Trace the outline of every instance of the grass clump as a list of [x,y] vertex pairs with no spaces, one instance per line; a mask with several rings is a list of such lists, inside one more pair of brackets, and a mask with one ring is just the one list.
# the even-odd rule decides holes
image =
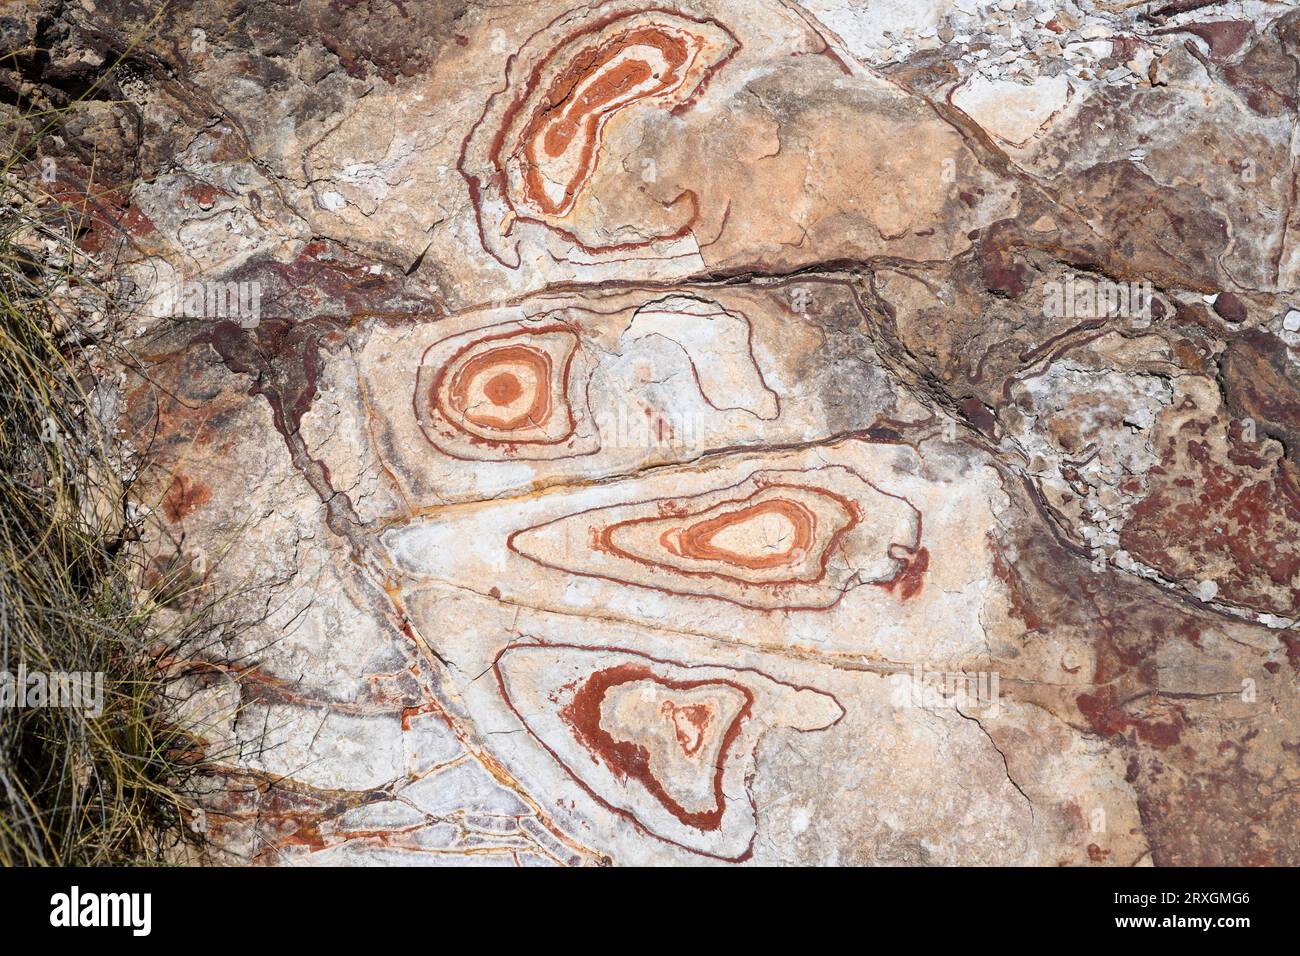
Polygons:
[[[196,839],[190,786],[202,768],[201,750],[175,719],[179,702],[169,698],[168,663],[208,629],[204,610],[177,611],[177,595],[187,592],[184,580],[143,589],[142,539],[148,511],[132,504],[131,479],[145,464],[113,440],[112,391],[97,384],[125,359],[116,345],[119,307],[95,264],[76,247],[72,211],[39,194],[39,188],[13,174],[11,162],[0,174],[0,678],[10,684],[9,702],[0,707],[0,865],[115,865],[169,861]],[[15,706],[19,673],[102,675],[102,713],[94,707]]]

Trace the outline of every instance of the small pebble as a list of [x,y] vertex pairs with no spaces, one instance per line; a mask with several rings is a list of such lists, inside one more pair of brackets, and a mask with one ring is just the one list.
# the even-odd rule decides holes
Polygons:
[[1247,309],[1239,297],[1230,292],[1222,292],[1217,297],[1213,306],[1216,313],[1226,321],[1233,323],[1243,322],[1247,317]]

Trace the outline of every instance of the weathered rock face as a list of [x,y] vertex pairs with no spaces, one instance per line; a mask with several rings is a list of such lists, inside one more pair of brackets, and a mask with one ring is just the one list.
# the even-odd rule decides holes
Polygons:
[[[206,824],[219,859],[265,862],[1299,864],[1300,753],[1300,211],[1296,208],[1300,15],[1275,5],[807,0],[490,4],[180,4],[146,36],[151,10],[46,1],[0,19],[12,45],[40,47],[4,79],[10,100],[41,107],[92,88],[90,103],[44,144],[61,194],[89,197],[83,239],[135,281],[142,313],[134,365],[105,380],[121,392],[123,439],[154,454],[147,495],[165,520],[157,554],[246,622],[221,655],[181,666],[196,724],[219,761]],[[116,54],[127,66],[97,88]]]

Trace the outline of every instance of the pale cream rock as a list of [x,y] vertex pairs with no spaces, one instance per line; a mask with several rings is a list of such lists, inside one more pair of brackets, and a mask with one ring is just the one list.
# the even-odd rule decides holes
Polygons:
[[954,104],[988,131],[1010,145],[1023,146],[1036,135],[1069,103],[1072,93],[1069,79],[1063,74],[1053,77],[1040,77],[1029,85],[1008,81],[990,81],[977,74],[953,92],[951,99]]

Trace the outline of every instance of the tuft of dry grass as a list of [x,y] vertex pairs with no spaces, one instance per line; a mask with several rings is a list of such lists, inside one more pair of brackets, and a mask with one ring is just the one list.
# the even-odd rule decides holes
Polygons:
[[142,547],[150,511],[133,503],[132,481],[147,465],[139,450],[124,448],[114,439],[110,393],[100,385],[102,369],[114,368],[123,307],[91,261],[76,247],[71,213],[14,173],[16,159],[0,168],[0,674],[103,674],[102,714],[86,707],[0,705],[0,865],[117,865],[168,861],[197,839],[191,787],[208,759],[174,717],[183,702],[173,699],[167,664],[212,635],[211,605],[195,599],[193,582],[181,577],[145,588]]

